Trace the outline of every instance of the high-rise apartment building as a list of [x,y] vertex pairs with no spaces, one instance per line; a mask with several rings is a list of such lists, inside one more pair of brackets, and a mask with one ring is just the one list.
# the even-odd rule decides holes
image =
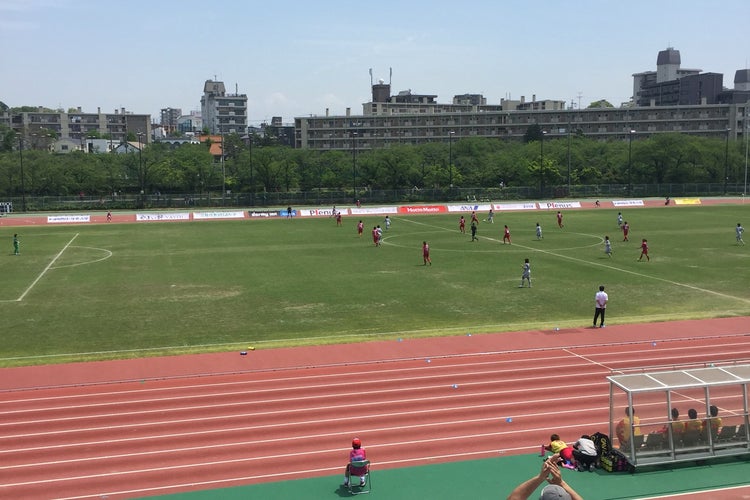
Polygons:
[[212,134],[227,134],[236,133],[242,135],[246,133],[248,120],[247,107],[247,94],[227,93],[223,82],[207,80],[204,85],[204,92],[201,98],[201,114],[204,127],[207,127]]

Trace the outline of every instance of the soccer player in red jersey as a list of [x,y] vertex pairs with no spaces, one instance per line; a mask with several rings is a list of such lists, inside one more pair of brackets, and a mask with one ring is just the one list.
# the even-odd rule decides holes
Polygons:
[[506,242],[506,240],[508,244],[511,244],[511,240],[510,231],[507,225],[505,225],[504,228],[503,244],[507,243]]
[[649,258],[648,252],[649,248],[648,247],[647,241],[646,239],[642,239],[641,248],[641,254],[638,260],[639,261],[641,261],[644,256],[647,258],[647,261],[650,261],[650,256]]
[[428,262],[431,267],[431,262],[429,244],[425,241],[423,241],[422,250],[423,248],[423,258],[424,264],[422,264],[427,266]]

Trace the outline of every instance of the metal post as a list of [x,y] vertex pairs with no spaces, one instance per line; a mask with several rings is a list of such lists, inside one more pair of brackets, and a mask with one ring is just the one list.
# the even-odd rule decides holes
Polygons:
[[356,130],[351,132],[352,146],[352,162],[353,184],[353,200],[355,203],[357,199],[357,195],[356,170],[356,142],[357,134]]
[[635,135],[635,130],[630,129],[629,132],[629,138],[628,161],[628,195],[632,197],[632,175],[631,171],[632,167],[632,140],[634,133]]
[[145,206],[145,174],[143,168],[142,156],[143,142],[142,138],[144,134],[140,131],[137,135],[139,142],[139,177],[140,189],[141,207]]
[[453,189],[453,182],[452,161],[452,142],[454,134],[454,131],[449,131],[449,187],[451,194]]
[[22,205],[22,211],[26,212],[25,184],[23,162],[23,153],[22,155],[23,147],[23,137],[19,134],[19,147],[20,167],[21,183]]
[[224,152],[224,135],[222,130],[220,137],[221,139],[221,157],[220,157],[222,173],[222,206],[226,205],[225,201],[226,189],[226,181]]
[[748,146],[750,135],[750,121],[748,120],[750,112],[750,106],[746,105],[745,110],[745,126],[744,131],[746,147],[745,150],[745,161],[744,184],[743,195],[747,197],[747,190],[748,168]]
[[729,142],[730,128],[726,128],[726,137],[725,156],[725,160],[724,183],[724,194],[726,197],[728,190],[728,154]]
[[252,156],[253,144],[254,134],[251,133],[249,143],[249,153],[250,175],[250,187],[251,205],[254,205],[254,188],[253,165]]
[[567,132],[568,136],[567,147],[567,196],[570,197],[571,195],[571,135],[570,124],[569,122]]
[[544,197],[544,153],[543,149],[544,141],[544,136],[546,135],[547,131],[542,131],[541,135],[540,146],[540,197]]

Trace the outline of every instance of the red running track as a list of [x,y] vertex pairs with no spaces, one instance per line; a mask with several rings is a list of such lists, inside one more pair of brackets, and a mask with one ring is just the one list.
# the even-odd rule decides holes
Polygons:
[[[609,387],[605,377],[615,369],[695,362],[750,359],[749,318],[728,319],[614,326],[604,329],[576,329],[378,342],[352,345],[256,350],[246,356],[230,353],[0,370],[0,497],[19,499],[62,498],[127,498],[342,473],[351,437],[360,436],[378,469],[409,466],[416,463],[453,461],[534,452],[553,430],[568,439],[597,430],[608,431]],[[651,409],[646,404],[638,412],[646,419]]]

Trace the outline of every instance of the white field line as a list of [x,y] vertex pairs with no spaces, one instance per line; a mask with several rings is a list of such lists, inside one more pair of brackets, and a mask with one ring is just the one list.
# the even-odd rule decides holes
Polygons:
[[[198,462],[141,469],[124,470],[113,473],[105,473],[63,477],[44,480],[36,480],[32,482],[8,483],[0,484],[3,487],[13,487],[44,483],[54,483],[81,480],[104,477],[121,476],[157,471],[170,471],[200,467],[242,463],[248,463],[283,458],[296,457],[304,455],[318,456],[325,453],[341,453],[341,447],[331,449],[302,451],[300,450],[282,454],[248,457],[242,457],[206,462]],[[399,441],[391,443],[384,443],[368,447],[372,449],[381,449],[381,448],[424,445],[426,443],[435,443],[489,438],[517,434],[517,428],[499,431],[462,435],[455,435],[433,438],[420,439],[412,441]],[[154,454],[154,452],[143,453],[139,452],[119,455],[118,457],[139,457],[145,455]],[[591,422],[586,424],[579,424],[575,426],[561,426],[562,429],[569,427],[577,428],[587,426],[591,427],[600,424]],[[548,432],[548,427],[532,429],[524,429],[524,432]],[[56,461],[60,464],[79,462],[78,459]],[[498,453],[496,449],[488,452]],[[198,450],[204,447],[193,447]],[[333,435],[339,435],[342,433],[338,432]],[[332,434],[320,434],[326,436]]]
[[47,271],[51,269],[54,264],[67,248],[70,246],[80,233],[76,233],[73,237],[58,253],[37,277],[21,295],[15,301],[20,303],[36,284],[40,281]]
[[[157,397],[162,402],[164,398],[160,393],[173,391],[177,388],[183,391],[239,387],[245,390],[259,391],[255,386],[271,383],[292,383],[298,389],[339,386],[340,373],[322,374],[314,374],[304,373],[303,375],[278,377],[272,379],[246,380],[219,383],[215,382],[195,383],[184,385],[153,388],[118,390],[106,390],[93,393],[53,396],[47,395],[36,397],[0,400],[0,409],[7,404],[42,402],[50,404],[54,401],[69,401],[103,396],[116,397],[137,393]],[[426,378],[440,378],[443,372],[450,369],[464,367],[470,362],[475,375],[480,368],[491,368],[493,374],[503,374],[509,371],[516,376],[520,372],[512,367],[507,371],[502,366],[512,365],[530,359],[540,362],[548,358],[542,358],[537,350],[526,350],[488,351],[482,352],[439,356],[438,359],[457,360],[450,364],[439,364],[439,374],[427,373]],[[541,356],[555,357],[559,351],[563,351],[587,362],[599,365],[610,371],[615,368],[597,362],[590,358],[607,357],[613,354],[619,355],[618,365],[630,363],[630,358],[622,356],[622,350],[614,347],[620,344],[594,344],[582,346],[564,346],[557,349],[544,349]],[[385,368],[378,366],[372,369],[361,369],[356,372],[362,377],[374,374],[381,376],[387,381],[393,381],[395,376],[408,376],[410,380],[416,380],[425,370],[425,366],[409,366],[393,368]],[[699,355],[706,358],[705,347],[700,345],[687,345],[672,347],[660,347],[659,352],[659,359],[672,360],[676,358],[682,360]],[[748,342],[721,342],[721,351],[710,352],[711,356],[733,355],[739,359],[750,358]],[[650,341],[628,343],[632,344],[649,344],[647,348],[627,351],[634,361],[642,360],[644,354],[653,359],[654,350]],[[478,362],[477,358],[482,358],[515,353],[533,353],[533,357],[517,359],[493,359]],[[586,356],[578,355],[573,351],[601,347],[613,347],[613,351],[602,351]],[[106,402],[71,406],[51,407],[56,411],[60,409],[82,408],[106,406]],[[283,386],[275,389],[261,389],[266,393],[286,391],[287,387]],[[389,363],[397,363],[416,360],[421,358],[385,360]],[[545,367],[533,367],[522,370],[526,373],[534,372]],[[569,368],[575,368],[580,365],[558,365],[563,371]],[[330,379],[337,380],[333,385],[324,382]],[[227,395],[227,393],[213,393],[209,396]],[[14,411],[4,411],[4,415],[11,415]],[[50,410],[49,406],[35,411]],[[353,384],[346,381],[345,386],[349,387]],[[324,384],[312,384],[321,380]],[[362,382],[367,385],[373,382]],[[197,378],[191,376],[181,378]],[[143,401],[150,402],[150,398]],[[194,398],[199,396],[188,396]]]
[[[23,415],[29,412],[38,413],[113,407],[118,407],[124,403],[120,399],[99,403],[63,404],[69,400],[102,396],[117,397],[125,394],[140,396],[139,399],[128,399],[127,404],[151,403],[155,401],[178,403],[182,401],[192,402],[206,398],[227,397],[245,394],[249,390],[258,395],[263,394],[264,399],[255,400],[255,404],[263,406],[291,401],[311,401],[330,398],[329,394],[286,397],[288,386],[267,389],[253,388],[256,384],[263,384],[283,382],[292,384],[296,390],[333,389],[343,387],[370,386],[385,382],[430,380],[428,385],[366,391],[360,394],[399,394],[417,389],[422,390],[437,389],[451,384],[436,381],[449,379],[453,381],[459,375],[445,370],[465,367],[467,363],[455,363],[432,368],[414,367],[394,369],[363,370],[359,372],[360,377],[375,374],[383,378],[357,383],[339,382],[340,374],[297,377],[287,377],[258,381],[245,381],[217,384],[191,384],[186,386],[124,391],[108,391],[91,394],[70,396],[30,398],[0,401],[0,407],[21,402],[30,403],[41,401],[50,405],[42,408],[14,410],[8,409],[2,411],[9,421],[0,423],[0,427],[19,425],[9,419],[13,415]],[[511,366],[506,368],[499,365],[511,365],[525,360],[495,361],[472,361],[471,366],[475,369],[470,375],[489,375],[500,376],[503,382],[515,384],[536,380],[535,372],[548,369],[544,366],[524,369],[522,374]],[[597,361],[593,358],[619,353],[619,350],[587,356],[577,354],[572,348],[562,348],[559,350],[571,356],[573,363],[556,363],[563,373],[560,378],[573,378],[582,365],[575,360],[600,367],[607,373],[612,372],[612,367]],[[129,413],[121,412],[97,415],[98,418],[155,412],[159,414],[170,411],[196,410],[214,407],[194,403],[190,406],[175,406],[167,410],[163,408]],[[184,391],[208,388],[215,390],[222,388],[221,392],[167,396],[159,395],[164,391],[178,389]],[[29,419],[24,420],[25,424],[39,424],[92,417],[86,415],[77,417]],[[480,381],[461,382],[462,386],[473,387],[497,383],[499,379],[492,378]],[[285,412],[290,410],[254,412],[245,416],[259,416]],[[731,346],[722,346],[728,349],[724,352],[711,352],[712,356],[739,352]],[[363,406],[383,403],[379,402],[349,403],[340,407]],[[482,395],[515,392],[519,389],[503,389],[499,392],[491,391]],[[246,405],[246,400],[233,403],[225,403],[225,407]],[[688,354],[673,353],[668,359],[679,357],[684,360]],[[681,352],[693,349],[700,351],[700,346],[676,349]],[[639,351],[632,351],[634,359],[640,359]],[[394,400],[387,403],[399,403],[405,400]],[[305,380],[302,386],[294,381]],[[618,362],[625,362],[627,358],[621,358]],[[539,356],[530,359],[540,361]],[[512,374],[511,378],[506,377],[505,373]],[[284,397],[275,397],[280,392]],[[332,383],[325,382],[332,379],[336,381]],[[322,383],[311,382],[319,379]]]

